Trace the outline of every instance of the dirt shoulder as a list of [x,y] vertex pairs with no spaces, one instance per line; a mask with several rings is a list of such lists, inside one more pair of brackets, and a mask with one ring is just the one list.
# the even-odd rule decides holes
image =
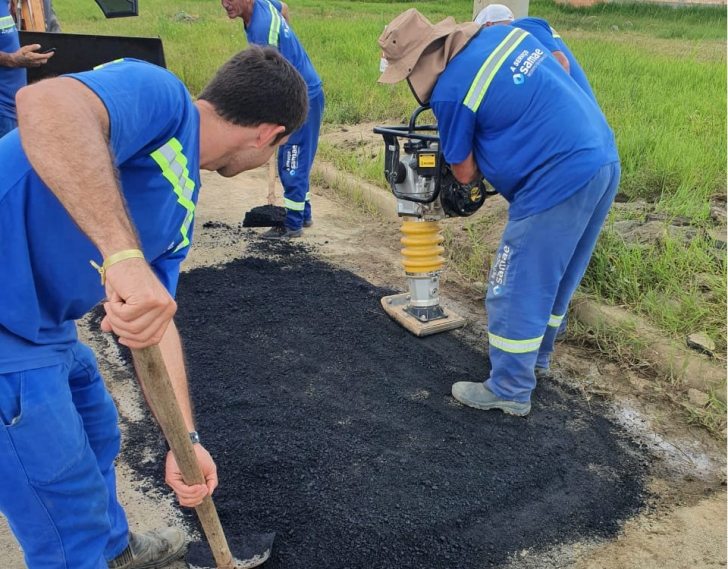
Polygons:
[[[630,370],[599,359],[594,353],[568,343],[559,345],[556,356],[559,363],[557,380],[576,386],[586,402],[594,398],[608,399],[615,416],[641,442],[645,451],[659,458],[650,486],[654,498],[645,512],[625,525],[622,537],[612,542],[569,544],[545,553],[517,552],[510,567],[572,567],[578,569],[638,567],[642,569],[703,569],[726,566],[725,443],[685,423],[678,408],[654,395],[649,382]],[[312,188],[315,226],[306,230],[303,241],[314,249],[317,256],[336,266],[352,272],[374,284],[404,291],[406,282],[401,264],[399,224],[372,217],[323,186]],[[236,229],[246,210],[265,203],[267,191],[267,166],[229,180],[205,173],[197,216],[195,242],[185,268],[217,265],[245,255],[246,240],[239,237],[242,229],[223,232],[214,230],[222,224]],[[158,494],[149,481],[136,479],[125,464],[123,450],[118,473],[121,498],[134,529],[143,530],[166,524],[182,524],[178,511],[168,496]],[[113,343],[93,346],[99,355],[101,368],[120,410],[123,428],[148,413],[134,382],[122,372]],[[479,291],[462,289],[453,279],[443,281],[443,303],[470,321],[466,328],[454,333],[477,349],[486,350],[485,325],[486,317]],[[5,569],[23,569],[22,556],[7,527],[0,524],[0,558]],[[172,569],[181,569],[185,564],[177,563]],[[81,323],[82,334],[88,323]]]

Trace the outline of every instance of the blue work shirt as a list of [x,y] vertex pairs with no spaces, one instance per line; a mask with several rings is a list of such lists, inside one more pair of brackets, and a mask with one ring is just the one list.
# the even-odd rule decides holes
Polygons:
[[[0,116],[16,120],[15,95],[19,89],[27,84],[27,73],[25,68],[13,68],[0,66]],[[8,2],[0,0],[0,52],[11,54],[19,50],[20,46],[17,28],[8,8]]]
[[278,0],[255,0],[250,24],[245,27],[247,39],[250,44],[262,46],[271,46],[277,48],[280,52],[294,67],[301,75],[307,84],[309,101],[322,91],[322,82],[307,54],[297,37],[280,12],[282,5]]
[[[33,170],[21,146],[19,132],[15,130],[0,140],[0,161],[3,171],[0,184],[0,374],[54,365],[63,361],[63,352],[76,341],[75,322],[105,297],[99,274],[88,261],[102,262],[100,252],[79,229],[58,200]],[[105,105],[110,120],[110,145],[125,201],[138,233],[146,259],[169,292],[175,295],[180,263],[188,253],[199,186],[199,115],[185,86],[169,71],[148,63],[130,59],[107,64],[93,71],[69,75],[89,87]]]
[[516,220],[541,212],[565,200],[585,185],[603,165],[619,161],[613,134],[598,106],[583,92],[539,41],[523,30],[507,25],[498,25],[483,29],[467,46],[450,61],[436,84],[430,102],[437,121],[444,158],[451,164],[461,164],[473,151],[478,168],[488,182],[510,202],[509,218]]
[[545,46],[551,51],[559,51],[563,52],[569,63],[570,70],[569,73],[573,80],[596,102],[596,98],[586,75],[576,59],[559,34],[551,28],[547,21],[539,18],[529,18],[516,19],[512,23],[513,26],[527,31],[533,35]]

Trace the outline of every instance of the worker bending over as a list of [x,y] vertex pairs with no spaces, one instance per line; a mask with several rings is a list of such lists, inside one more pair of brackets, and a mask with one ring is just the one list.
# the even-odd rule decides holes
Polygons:
[[[493,25],[511,25],[529,32],[547,48],[572,78],[593,101],[598,104],[594,93],[585,73],[573,54],[561,37],[544,19],[528,17],[515,19],[513,14],[507,6],[500,4],[490,4],[479,12],[474,21],[487,28]],[[549,375],[551,353],[540,353],[535,370],[537,377],[545,377]],[[568,314],[564,313],[558,326],[557,339],[565,334]]]
[[451,394],[461,403],[480,409],[497,409],[523,417],[531,411],[531,394],[536,386],[535,368],[539,354],[551,354],[559,322],[585,271],[618,186],[621,171],[613,134],[596,103],[574,82],[545,47],[528,32],[509,26],[482,27],[474,23],[456,25],[452,17],[434,26],[415,9],[409,9],[389,24],[378,40],[388,64],[379,82],[394,83],[406,79],[419,103],[430,104],[437,121],[442,151],[457,180],[465,185],[485,178],[509,203],[509,218],[490,271],[486,301],[492,371],[485,381],[454,383]]
[[[184,533],[174,527],[144,534],[130,533],[125,512],[117,501],[114,462],[121,446],[117,410],[101,378],[93,351],[79,341],[75,323],[105,297],[102,331],[118,334],[120,343],[134,349],[159,344],[188,430],[195,433],[179,337],[173,319],[180,264],[190,250],[202,168],[229,177],[263,164],[306,119],[307,89],[298,72],[273,49],[250,48],[235,55],[221,68],[194,104],[183,83],[167,70],[138,60],[119,60],[92,71],[49,79],[19,90],[17,100],[19,128],[0,140],[0,268],[0,429],[0,509],[20,543],[28,569],[126,569],[162,567],[185,553]],[[217,487],[216,464],[201,444],[193,444],[206,483],[187,487],[171,452],[166,457],[166,479],[183,506],[196,506]]]

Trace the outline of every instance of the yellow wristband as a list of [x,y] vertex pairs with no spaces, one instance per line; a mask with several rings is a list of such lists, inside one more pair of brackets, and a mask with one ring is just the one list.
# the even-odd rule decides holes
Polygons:
[[106,270],[113,265],[121,261],[132,258],[139,258],[144,259],[144,255],[142,251],[137,249],[131,249],[127,250],[123,250],[110,256],[106,259],[104,261],[102,266],[100,266],[91,259],[90,263],[99,273],[101,277],[101,282],[102,286],[105,285],[106,279]]

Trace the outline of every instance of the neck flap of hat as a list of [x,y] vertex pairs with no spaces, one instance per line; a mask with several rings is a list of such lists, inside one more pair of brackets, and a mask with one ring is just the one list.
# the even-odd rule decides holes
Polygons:
[[447,65],[481,30],[481,26],[470,21],[456,26],[450,34],[430,44],[423,52],[407,79],[411,90],[420,105],[428,104],[437,81]]

